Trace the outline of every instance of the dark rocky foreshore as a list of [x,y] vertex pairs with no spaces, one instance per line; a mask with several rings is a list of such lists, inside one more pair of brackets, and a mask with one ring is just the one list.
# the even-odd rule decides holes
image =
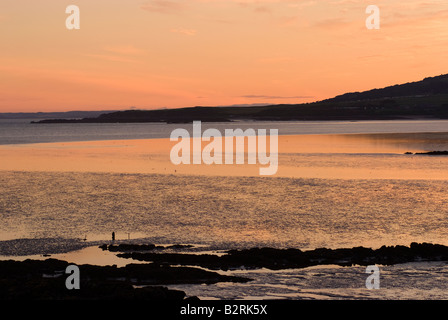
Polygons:
[[448,155],[448,151],[431,151],[427,152],[415,153],[417,155]]
[[140,251],[162,250],[166,249],[182,249],[191,248],[194,246],[190,245],[183,245],[179,244],[167,246],[163,246],[151,244],[137,244],[127,243],[124,243],[120,244],[112,244],[110,245],[104,244],[99,247],[104,250],[108,250],[112,252],[117,252]]
[[405,152],[405,154],[409,154],[422,155],[448,155],[448,151],[431,151],[427,152],[421,152],[415,153],[409,152]]
[[410,247],[404,246],[384,246],[375,250],[370,248],[358,247],[343,249],[332,249],[322,248],[306,251],[298,249],[257,248],[241,250],[230,250],[221,256],[210,254],[157,253],[153,252],[129,252],[119,253],[118,257],[131,258],[136,260],[181,265],[194,265],[216,270],[225,270],[243,268],[249,269],[266,268],[273,270],[292,268],[302,268],[317,265],[332,264],[344,266],[359,265],[370,265],[374,264],[387,265],[410,262],[425,261],[448,261],[448,246],[426,243],[411,243]]
[[[275,270],[293,268],[303,268],[316,265],[336,264],[341,266],[362,265],[390,265],[409,262],[434,261],[448,261],[448,246],[426,243],[411,243],[410,247],[401,245],[393,246],[383,246],[378,249],[362,247],[335,249],[320,248],[306,251],[298,249],[257,248],[238,250],[227,250],[224,255],[208,254],[179,253],[176,249],[191,249],[190,245],[179,245],[164,247],[151,244],[106,244],[99,247],[105,250],[116,252],[119,257],[136,259],[153,263],[129,264],[123,267],[111,266],[78,265],[80,272],[80,290],[67,290],[65,283],[68,276],[65,272],[69,262],[54,259],[15,261],[0,261],[0,300],[168,300],[172,301],[197,300],[196,296],[187,298],[185,292],[166,288],[162,285],[177,284],[210,284],[220,282],[246,282],[251,280],[246,278],[222,275],[218,273],[189,266],[198,266],[214,270],[224,270],[244,268],[249,269],[265,268]],[[175,249],[171,254],[162,249]]]
[[[183,267],[171,267],[167,265],[153,264],[130,264],[124,267],[108,266],[79,265],[80,275],[80,290],[67,290],[65,282],[69,274],[64,274],[69,262],[53,259],[48,259],[43,261],[35,260],[15,261],[11,260],[5,261],[0,261],[0,300],[108,300],[112,299],[129,300],[175,300],[180,301],[186,299],[186,294],[182,291],[168,289],[159,285],[176,284],[195,284],[223,282],[245,282],[250,280],[245,278],[220,275],[220,274],[195,268]],[[138,286],[151,285],[143,287],[133,287]]]

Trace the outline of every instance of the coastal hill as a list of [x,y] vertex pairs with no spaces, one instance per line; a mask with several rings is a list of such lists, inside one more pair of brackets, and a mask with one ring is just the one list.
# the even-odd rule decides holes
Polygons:
[[382,120],[427,118],[431,119],[448,119],[448,74],[427,78],[420,81],[397,85],[361,92],[348,93],[324,100],[311,103],[240,107],[193,107],[173,109],[153,110],[131,110],[105,113],[93,118],[71,119],[49,119],[31,123],[122,123],[146,122],[187,123],[197,120],[205,122],[224,122],[240,120],[278,121],[299,120]]
[[34,120],[43,119],[54,119],[58,118],[67,119],[79,119],[87,117],[97,117],[102,114],[107,113],[111,113],[119,110],[103,110],[101,111],[69,111],[63,112],[65,111],[59,112],[16,112],[0,113],[0,120],[5,119],[11,120],[12,119],[36,119]]

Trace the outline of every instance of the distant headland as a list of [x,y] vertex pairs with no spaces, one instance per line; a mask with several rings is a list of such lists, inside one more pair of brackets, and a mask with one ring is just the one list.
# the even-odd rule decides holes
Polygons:
[[247,120],[262,121],[353,120],[387,120],[410,119],[448,119],[448,74],[426,78],[420,81],[391,86],[362,92],[347,93],[333,98],[311,103],[237,107],[233,106],[225,107],[192,107],[172,109],[150,110],[131,110],[103,113],[94,117],[87,117],[80,119],[46,119],[38,121],[32,121],[32,123],[137,123],[152,122],[175,123],[190,123],[195,120],[206,122],[226,122]]

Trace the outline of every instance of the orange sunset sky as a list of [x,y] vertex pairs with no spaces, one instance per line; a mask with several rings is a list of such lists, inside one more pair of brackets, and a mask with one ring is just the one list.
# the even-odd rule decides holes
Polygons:
[[[315,0],[148,0],[67,0],[2,0],[0,6],[0,112],[68,111],[73,110],[114,110],[134,107],[142,109],[234,104],[311,102],[351,91],[361,91],[395,84],[421,80],[425,77],[448,73],[448,2],[444,0]],[[381,9],[381,30],[369,30],[365,27],[366,7],[372,3]],[[74,4],[80,8],[81,30],[68,30],[65,25],[66,18],[65,7]]]

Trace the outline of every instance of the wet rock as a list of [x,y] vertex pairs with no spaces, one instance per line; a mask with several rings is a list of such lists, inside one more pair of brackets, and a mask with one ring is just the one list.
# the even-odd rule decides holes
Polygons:
[[164,284],[209,284],[223,281],[232,282],[245,282],[250,280],[246,278],[226,276],[217,273],[190,267],[174,267],[158,264],[130,264],[124,267],[110,266],[78,265],[80,272],[80,290],[67,290],[65,283],[67,276],[65,272],[69,262],[53,259],[48,259],[43,261],[37,260],[13,261],[14,260],[0,261],[0,300],[14,299],[53,300],[67,299],[72,300],[107,300],[111,299],[138,300],[181,300],[185,298],[185,292],[159,287]]
[[193,245],[189,245],[175,244],[176,245],[171,245],[164,248],[169,249],[182,249],[191,248],[195,247]]
[[161,246],[159,245],[157,246],[153,244],[134,244],[124,243],[122,244],[115,245],[113,244],[109,245],[107,244],[103,244],[99,246],[99,248],[113,252],[118,252],[141,251],[150,251],[155,249],[159,250],[170,249],[186,249],[195,247],[192,245],[186,245],[178,244],[166,246]]
[[220,256],[209,254],[152,253],[131,252],[118,254],[119,257],[159,263],[182,265],[195,265],[215,270],[224,270],[244,268],[249,269],[266,268],[274,270],[292,268],[302,268],[315,265],[334,264],[343,266],[381,264],[386,265],[409,262],[422,261],[448,261],[448,247],[442,245],[425,243],[413,243],[408,247],[400,245],[394,246],[384,246],[375,250],[369,248],[361,247],[334,249],[322,248],[306,251],[295,249],[256,248],[240,250],[230,250],[224,255]]
[[79,239],[51,238],[43,238],[39,239],[17,239],[0,241],[0,255],[9,256],[38,255],[52,254],[65,253],[71,251],[79,250],[93,244],[82,241]]

